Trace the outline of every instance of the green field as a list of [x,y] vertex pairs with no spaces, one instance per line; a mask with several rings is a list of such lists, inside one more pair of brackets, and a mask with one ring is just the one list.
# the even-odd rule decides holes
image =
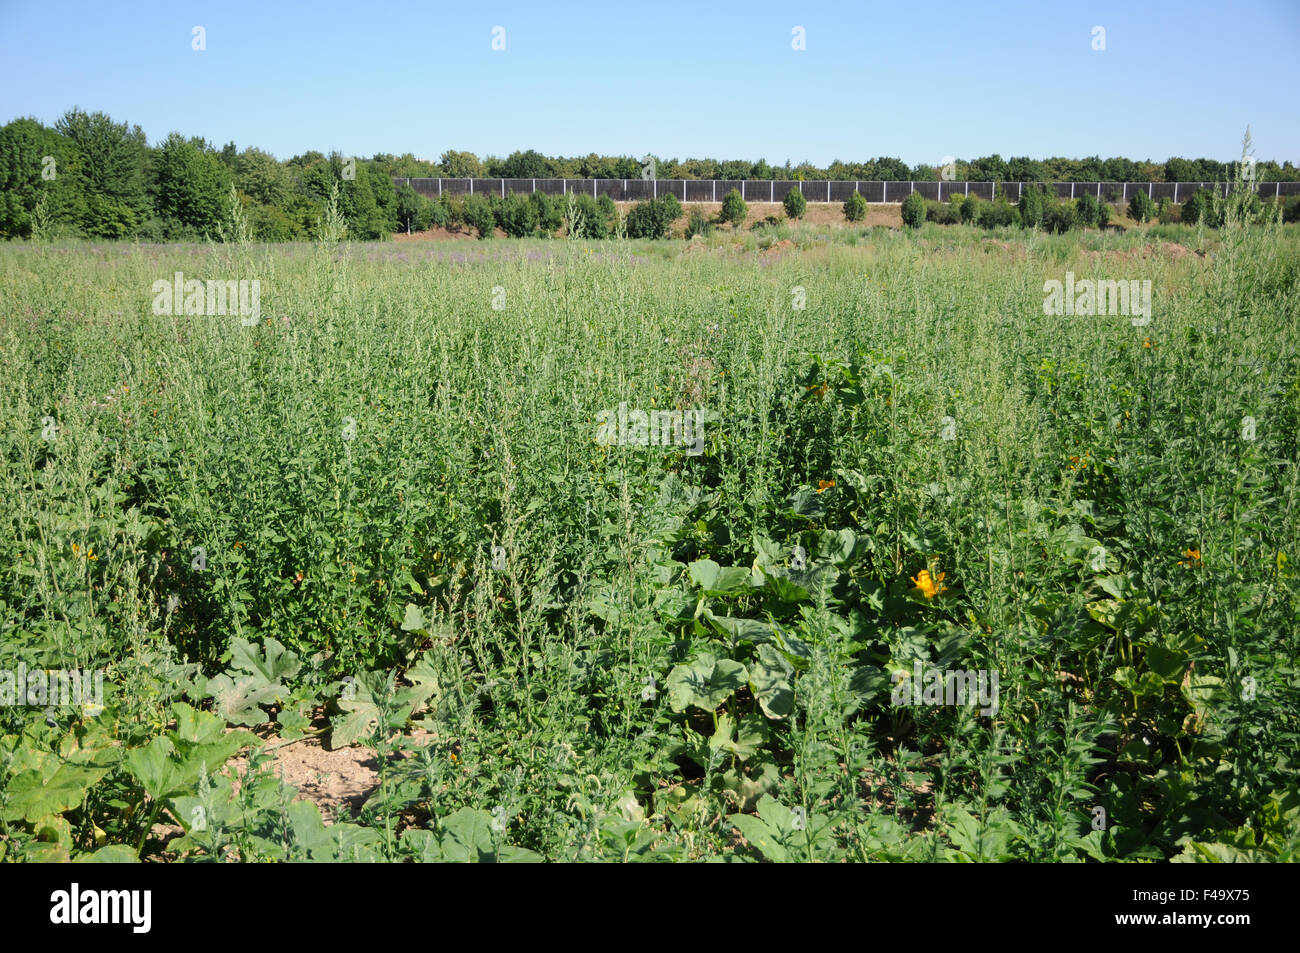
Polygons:
[[[0,247],[0,408],[5,465],[0,500],[0,670],[102,670],[102,707],[9,700],[0,710],[0,854],[4,859],[291,860],[1293,860],[1300,856],[1300,517],[1296,466],[1300,411],[1300,238],[1294,226],[1232,227],[1213,232],[1180,226],[1060,235],[928,226],[917,232],[782,226],[788,247],[761,231],[684,242],[556,241],[252,245],[11,245]],[[306,736],[325,746],[375,748],[379,782],[353,817],[326,818],[276,777],[277,746]],[[1044,282],[1086,278],[1152,282],[1152,317],[1044,314]],[[256,325],[235,314],[156,314],[154,282],[258,280]],[[703,411],[702,440],[643,446],[598,440],[624,403],[631,412]]]

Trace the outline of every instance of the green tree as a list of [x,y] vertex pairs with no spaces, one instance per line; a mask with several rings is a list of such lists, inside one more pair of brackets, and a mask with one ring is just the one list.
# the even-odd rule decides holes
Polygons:
[[732,188],[724,197],[721,208],[720,221],[724,223],[731,223],[734,228],[739,227],[748,218],[748,205],[743,199],[739,190]]
[[238,189],[259,204],[280,207],[284,206],[292,189],[292,179],[288,171],[274,156],[260,149],[249,147],[239,154],[235,164],[235,183]]
[[484,173],[483,164],[474,153],[449,150],[443,153],[440,159],[441,177],[454,178],[460,178],[483,177]]
[[39,201],[44,200],[43,213],[50,223],[78,228],[85,216],[84,196],[80,190],[75,151],[68,140],[33,119],[17,119],[0,129],[0,237],[27,237],[31,234],[32,216]]
[[185,139],[179,132],[173,132],[159,145],[154,158],[154,187],[157,212],[162,218],[202,234],[216,234],[226,215],[231,179],[230,171],[217,154],[203,148],[199,142]]
[[855,190],[843,204],[843,213],[846,219],[851,222],[858,222],[865,218],[867,210],[867,203],[864,197]]
[[487,171],[491,177],[510,178],[546,178],[552,175],[551,161],[536,151],[531,149],[523,152],[517,151],[504,160],[491,162]]
[[927,208],[925,200],[919,192],[913,191],[902,201],[901,214],[905,226],[915,229],[921,227],[925,220]]
[[1156,212],[1155,204],[1146,192],[1138,190],[1130,200],[1128,208],[1129,216],[1135,221],[1141,223],[1148,221],[1153,218]]
[[126,123],[114,123],[109,116],[101,112],[87,113],[75,107],[56,121],[55,130],[70,141],[79,156],[74,173],[81,181],[81,190],[86,197],[83,227],[89,234],[99,237],[126,237],[134,233],[150,212],[150,203],[146,192],[144,172],[147,153],[147,144],[144,132],[138,125],[131,127]]
[[800,189],[796,187],[788,191],[783,201],[784,210],[788,218],[796,220],[801,219],[806,212],[807,202]]

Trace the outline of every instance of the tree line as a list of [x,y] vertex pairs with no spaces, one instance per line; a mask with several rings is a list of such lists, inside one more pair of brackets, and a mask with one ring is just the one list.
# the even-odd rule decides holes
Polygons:
[[[311,151],[283,161],[256,147],[221,146],[173,132],[152,147],[140,126],[114,120],[105,113],[72,108],[49,127],[32,118],[15,119],[0,129],[0,237],[67,236],[166,241],[223,237],[239,221],[259,241],[282,241],[315,237],[323,221],[341,220],[350,239],[378,239],[410,225],[418,203],[400,201],[391,177],[590,178],[638,179],[651,170],[660,179],[935,180],[944,170],[927,164],[909,166],[898,158],[882,157],[863,162],[834,162],[825,168],[806,163],[776,167],[760,161],[615,156],[547,157],[534,150],[517,151],[504,158],[450,150],[434,161],[381,153],[367,159]],[[952,162],[950,178],[986,181],[1227,181],[1235,163],[1173,157],[1162,163],[1115,158],[1043,159],[991,156]],[[1258,181],[1296,181],[1300,172],[1291,162],[1260,161],[1255,167]],[[540,221],[559,213],[545,208],[535,208]],[[531,213],[520,205],[509,210],[531,221]],[[646,229],[658,231],[656,219]]]

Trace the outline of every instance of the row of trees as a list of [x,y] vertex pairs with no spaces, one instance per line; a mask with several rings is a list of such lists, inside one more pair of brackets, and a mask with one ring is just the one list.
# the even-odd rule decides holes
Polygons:
[[[393,189],[392,176],[543,178],[560,177],[639,178],[651,164],[657,178],[933,180],[944,170],[885,157],[861,163],[835,162],[823,170],[806,163],[775,168],[763,161],[671,160],[591,155],[584,158],[551,158],[532,150],[481,160],[471,152],[447,151],[438,162],[380,154],[368,160],[311,152],[282,161],[258,148],[221,147],[174,132],[152,147],[139,126],[73,108],[50,127],[27,117],[0,127],[0,237],[64,235],[163,241],[218,237],[233,228],[236,217],[247,222],[253,238],[267,242],[313,237],[333,191],[349,238],[375,239],[453,214]],[[1124,159],[1003,159],[997,155],[956,163],[943,174],[959,179],[1006,181],[1225,181],[1233,176],[1234,163],[1173,158],[1160,165]],[[560,213],[542,198],[529,205],[522,198],[505,203],[506,220],[495,225],[511,233],[541,230]],[[660,233],[668,207],[650,204],[629,215],[626,228],[640,234]],[[1295,180],[1299,171],[1289,163],[1258,162],[1254,170],[1257,180]],[[578,210],[594,231],[619,227],[609,209],[596,214],[591,207]],[[479,223],[497,219],[498,210],[473,202],[468,207]]]
[[498,228],[511,237],[553,236],[561,229],[567,237],[601,239],[613,236],[656,239],[668,237],[673,223],[682,215],[682,207],[673,195],[637,203],[623,216],[607,194],[594,199],[590,194],[551,196],[539,192],[523,195],[512,193],[503,198],[495,194],[458,196],[444,195],[436,199],[425,198],[406,184],[401,184],[396,192],[399,224],[407,232],[422,231],[431,227],[464,227],[475,232],[480,239],[492,237]]
[[[547,157],[534,150],[518,151],[503,159],[492,157],[481,159],[471,152],[447,151],[438,162],[417,159],[412,155],[376,155],[372,161],[393,176],[463,178],[640,178],[652,159],[655,177],[660,179],[789,180],[935,181],[943,177],[944,167],[936,163],[911,166],[896,158],[882,157],[860,163],[836,160],[824,168],[805,162],[795,165],[771,166],[764,160],[665,159],[601,156],[594,153],[582,158]],[[1096,156],[1080,159],[1059,157],[1037,160],[1026,157],[1003,158],[996,154],[975,159],[954,161],[947,172],[958,181],[1207,182],[1224,181],[1231,176],[1236,162],[1172,157],[1163,163]],[[1259,181],[1300,181],[1300,170],[1288,160],[1281,164],[1271,161],[1257,163],[1256,176]]]
[[[1011,204],[1003,195],[990,202],[974,196],[955,196],[948,202],[929,201],[913,191],[901,205],[902,218],[907,227],[918,228],[927,221],[942,224],[972,224],[987,228],[1012,225],[1058,233],[1089,227],[1105,228],[1110,222],[1115,206],[1088,193],[1075,200],[1061,199],[1045,188],[1031,187],[1026,189],[1017,204]],[[1245,222],[1266,222],[1278,215],[1287,223],[1300,221],[1300,196],[1277,200],[1261,197],[1251,190],[1236,190],[1226,197],[1203,188],[1191,194],[1180,206],[1166,197],[1154,202],[1145,192],[1136,192],[1127,204],[1128,217],[1138,223],[1148,222],[1200,224],[1216,229],[1223,226],[1231,207],[1238,220]],[[845,215],[852,220],[849,201],[845,203]]]
[[18,119],[0,128],[0,237],[28,237],[38,234],[165,241],[219,237],[232,228],[232,201],[237,203],[255,238],[269,242],[313,237],[332,190],[338,189],[338,206],[350,237],[364,239],[384,238],[397,229],[397,201],[390,175],[373,162],[311,152],[281,162],[267,152],[251,147],[239,151],[232,142],[220,150],[203,140],[173,132],[155,146],[149,146],[141,127],[116,122],[104,113],[72,109],[49,128],[34,119]]

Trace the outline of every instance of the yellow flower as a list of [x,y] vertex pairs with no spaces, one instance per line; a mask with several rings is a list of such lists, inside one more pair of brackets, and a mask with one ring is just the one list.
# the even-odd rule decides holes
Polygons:
[[1197,549],[1189,549],[1185,550],[1183,555],[1186,557],[1186,561],[1182,560],[1178,561],[1178,565],[1190,568],[1198,567],[1202,565],[1201,552]]
[[824,396],[827,393],[828,385],[825,381],[821,385],[813,385],[806,387],[807,391],[812,393],[818,397]]
[[819,486],[817,490],[818,494],[823,492],[827,489],[837,486],[834,480],[829,481],[819,480]]
[[936,578],[932,579],[929,570],[921,570],[916,577],[912,577],[915,588],[928,599],[932,599],[936,596],[946,591],[948,587],[941,585],[947,573],[940,572]]
[[80,548],[75,542],[72,546],[73,555],[79,557],[80,555]]
[[93,553],[93,548],[89,548],[87,551],[87,556],[88,560],[93,561],[97,560],[98,557]]
[[1144,348],[1151,348],[1154,344],[1148,336],[1144,341]]

